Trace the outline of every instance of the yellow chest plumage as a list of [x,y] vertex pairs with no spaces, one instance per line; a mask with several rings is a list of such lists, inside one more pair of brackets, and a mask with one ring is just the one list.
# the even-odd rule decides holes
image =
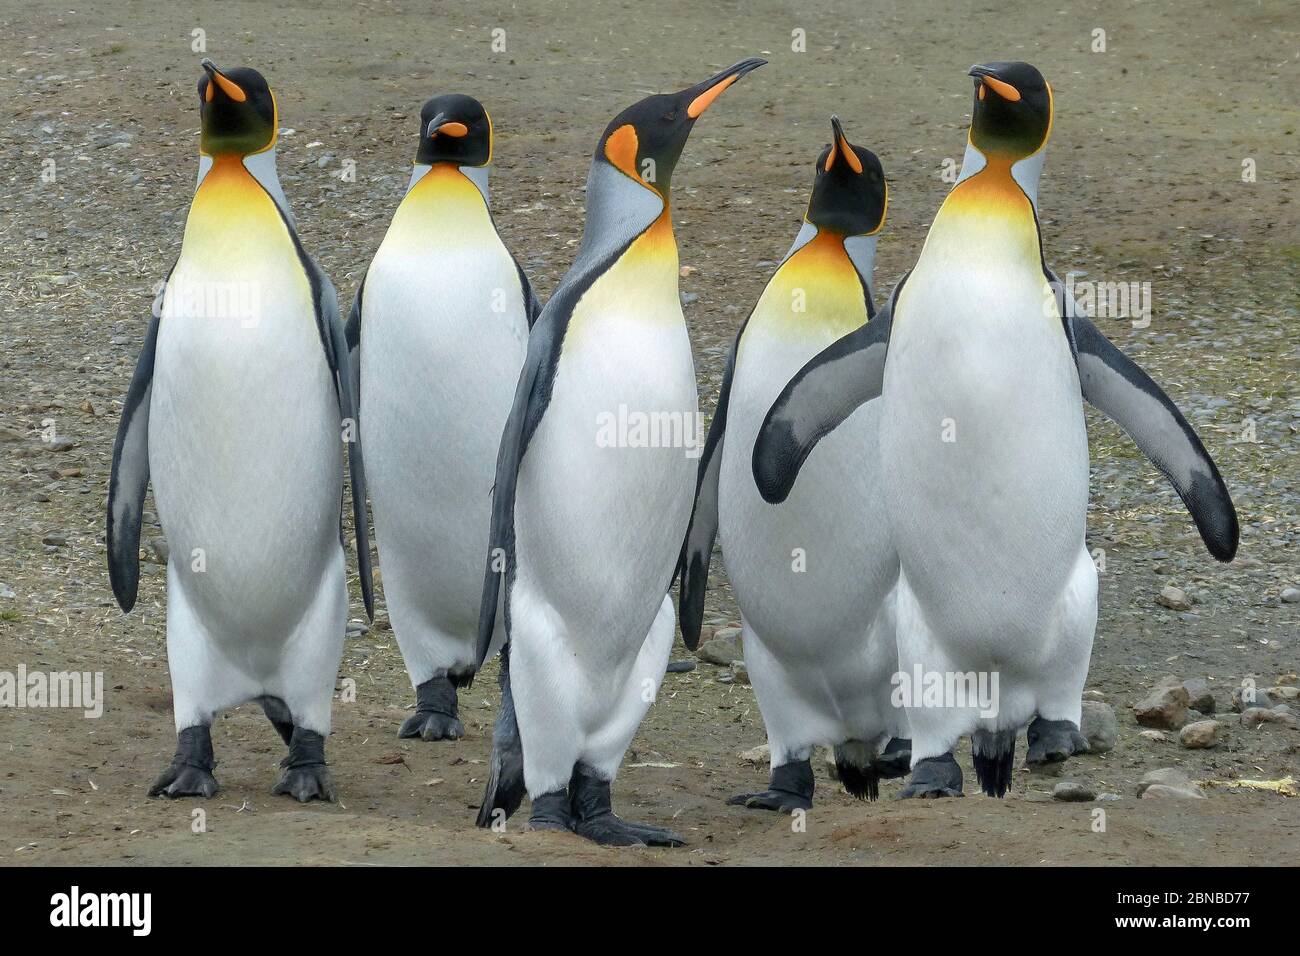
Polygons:
[[861,280],[844,246],[843,237],[823,231],[789,257],[772,278],[756,306],[746,330],[746,340],[753,333],[790,340],[802,339],[812,335],[835,339],[861,326],[868,318]]

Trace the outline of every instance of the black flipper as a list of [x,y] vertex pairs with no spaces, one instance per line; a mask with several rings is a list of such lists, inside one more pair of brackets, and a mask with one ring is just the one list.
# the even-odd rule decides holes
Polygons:
[[719,478],[730,393],[736,357],[748,318],[737,332],[727,359],[718,400],[698,466],[697,485],[691,520],[684,539],[677,572],[680,579],[679,612],[680,627],[686,647],[693,651],[698,646],[712,552],[718,529],[718,496]]
[[501,811],[507,819],[519,808],[526,791],[523,770],[523,755],[518,724],[511,691],[509,673],[509,643],[501,650],[499,682],[502,698],[493,733],[493,743],[489,764],[489,777],[476,820],[476,825],[481,828],[490,828],[495,821],[497,809]]
[[366,276],[363,275],[353,302],[345,329],[345,336],[347,344],[353,392],[358,413],[361,399],[360,382],[360,359],[359,355],[362,315],[362,307]]
[[754,446],[752,468],[762,498],[772,503],[783,502],[790,493],[803,463],[818,441],[850,416],[860,406],[880,395],[894,304],[907,277],[903,277],[887,304],[869,322],[838,340],[809,361],[786,386],[765,417]]
[[327,336],[327,358],[334,377],[341,421],[349,448],[348,459],[352,490],[356,547],[360,584],[368,619],[374,620],[374,605],[371,560],[368,539],[368,518],[364,464],[360,438],[357,401],[354,383],[356,375],[353,362],[350,358],[347,337],[338,311],[337,294],[328,278],[317,268],[318,281],[317,308]]
[[1080,314],[1074,301],[1056,275],[1047,273],[1055,288],[1077,365],[1083,398],[1118,424],[1134,441],[1146,457],[1166,476],[1185,504],[1211,554],[1220,561],[1232,561],[1238,547],[1240,526],[1230,494],[1215,464],[1191,425],[1172,401],[1140,367],[1120,351],[1087,317]]
[[148,434],[151,392],[156,345],[166,284],[171,274],[170,269],[153,302],[152,315],[125,400],[113,451],[109,486],[106,539],[110,582],[116,599],[123,612],[131,611],[137,598],[139,575],[139,546],[143,506],[149,482]]

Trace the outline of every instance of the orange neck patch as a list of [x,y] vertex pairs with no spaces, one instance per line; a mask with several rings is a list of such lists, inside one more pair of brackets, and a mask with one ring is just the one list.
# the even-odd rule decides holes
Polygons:
[[635,128],[628,124],[618,128],[607,138],[604,151],[607,159],[610,163],[630,177],[641,181],[637,168],[637,158],[639,142]]

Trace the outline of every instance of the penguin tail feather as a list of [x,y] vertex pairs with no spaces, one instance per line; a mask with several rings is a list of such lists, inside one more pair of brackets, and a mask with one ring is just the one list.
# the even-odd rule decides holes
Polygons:
[[510,689],[509,672],[509,643],[501,649],[501,666],[499,682],[501,687],[502,701],[493,732],[493,745],[489,762],[489,775],[475,824],[481,828],[490,828],[499,820],[508,819],[519,807],[526,792],[523,769],[523,754],[517,719]]
[[1011,784],[1014,762],[1016,732],[1014,728],[998,731],[976,730],[972,735],[972,756],[975,770],[982,791],[989,796],[1004,797]]
[[860,800],[875,801],[879,796],[879,784],[881,776],[873,765],[874,756],[870,747],[860,741],[850,741],[834,747],[835,766],[839,781],[850,795]]

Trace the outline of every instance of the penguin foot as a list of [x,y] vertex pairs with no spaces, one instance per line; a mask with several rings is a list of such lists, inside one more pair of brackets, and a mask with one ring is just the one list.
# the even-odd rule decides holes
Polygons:
[[215,763],[209,726],[193,726],[179,732],[176,752],[169,766],[151,784],[148,795],[154,797],[162,795],[171,798],[190,796],[212,797],[218,791],[218,785],[212,773]]
[[987,795],[1002,798],[1010,787],[1014,765],[1014,755],[1016,736],[1015,728],[997,731],[977,730],[972,734],[972,758],[981,789]]
[[895,779],[905,777],[909,774],[911,760],[911,740],[906,738],[892,738],[882,752],[873,759],[872,768],[881,779]]
[[1037,716],[1027,727],[1028,748],[1026,762],[1031,765],[1060,763],[1077,754],[1088,752],[1089,748],[1087,741],[1075,724],[1068,720],[1047,720]]
[[324,737],[316,732],[295,726],[292,733],[289,755],[280,763],[285,768],[280,780],[273,788],[273,794],[287,794],[304,803],[317,799],[333,802],[335,798],[335,789],[324,758]]
[[686,845],[684,838],[667,828],[621,820],[612,810],[610,794],[610,781],[599,778],[589,769],[580,764],[575,769],[569,788],[574,833],[603,846],[662,846],[673,847]]
[[525,827],[526,831],[573,831],[573,822],[568,791],[563,789],[540,795],[533,799],[531,816]]
[[458,717],[457,689],[448,675],[436,675],[417,687],[417,701],[416,712],[404,721],[399,731],[399,738],[419,738],[425,741],[456,740],[464,736],[464,728]]
[[814,790],[814,780],[810,760],[805,759],[776,766],[772,769],[768,789],[764,791],[738,794],[729,798],[726,803],[754,809],[762,809],[789,814],[797,810],[811,810]]
[[917,763],[906,785],[894,799],[963,797],[963,774],[951,752],[938,757],[926,758]]

